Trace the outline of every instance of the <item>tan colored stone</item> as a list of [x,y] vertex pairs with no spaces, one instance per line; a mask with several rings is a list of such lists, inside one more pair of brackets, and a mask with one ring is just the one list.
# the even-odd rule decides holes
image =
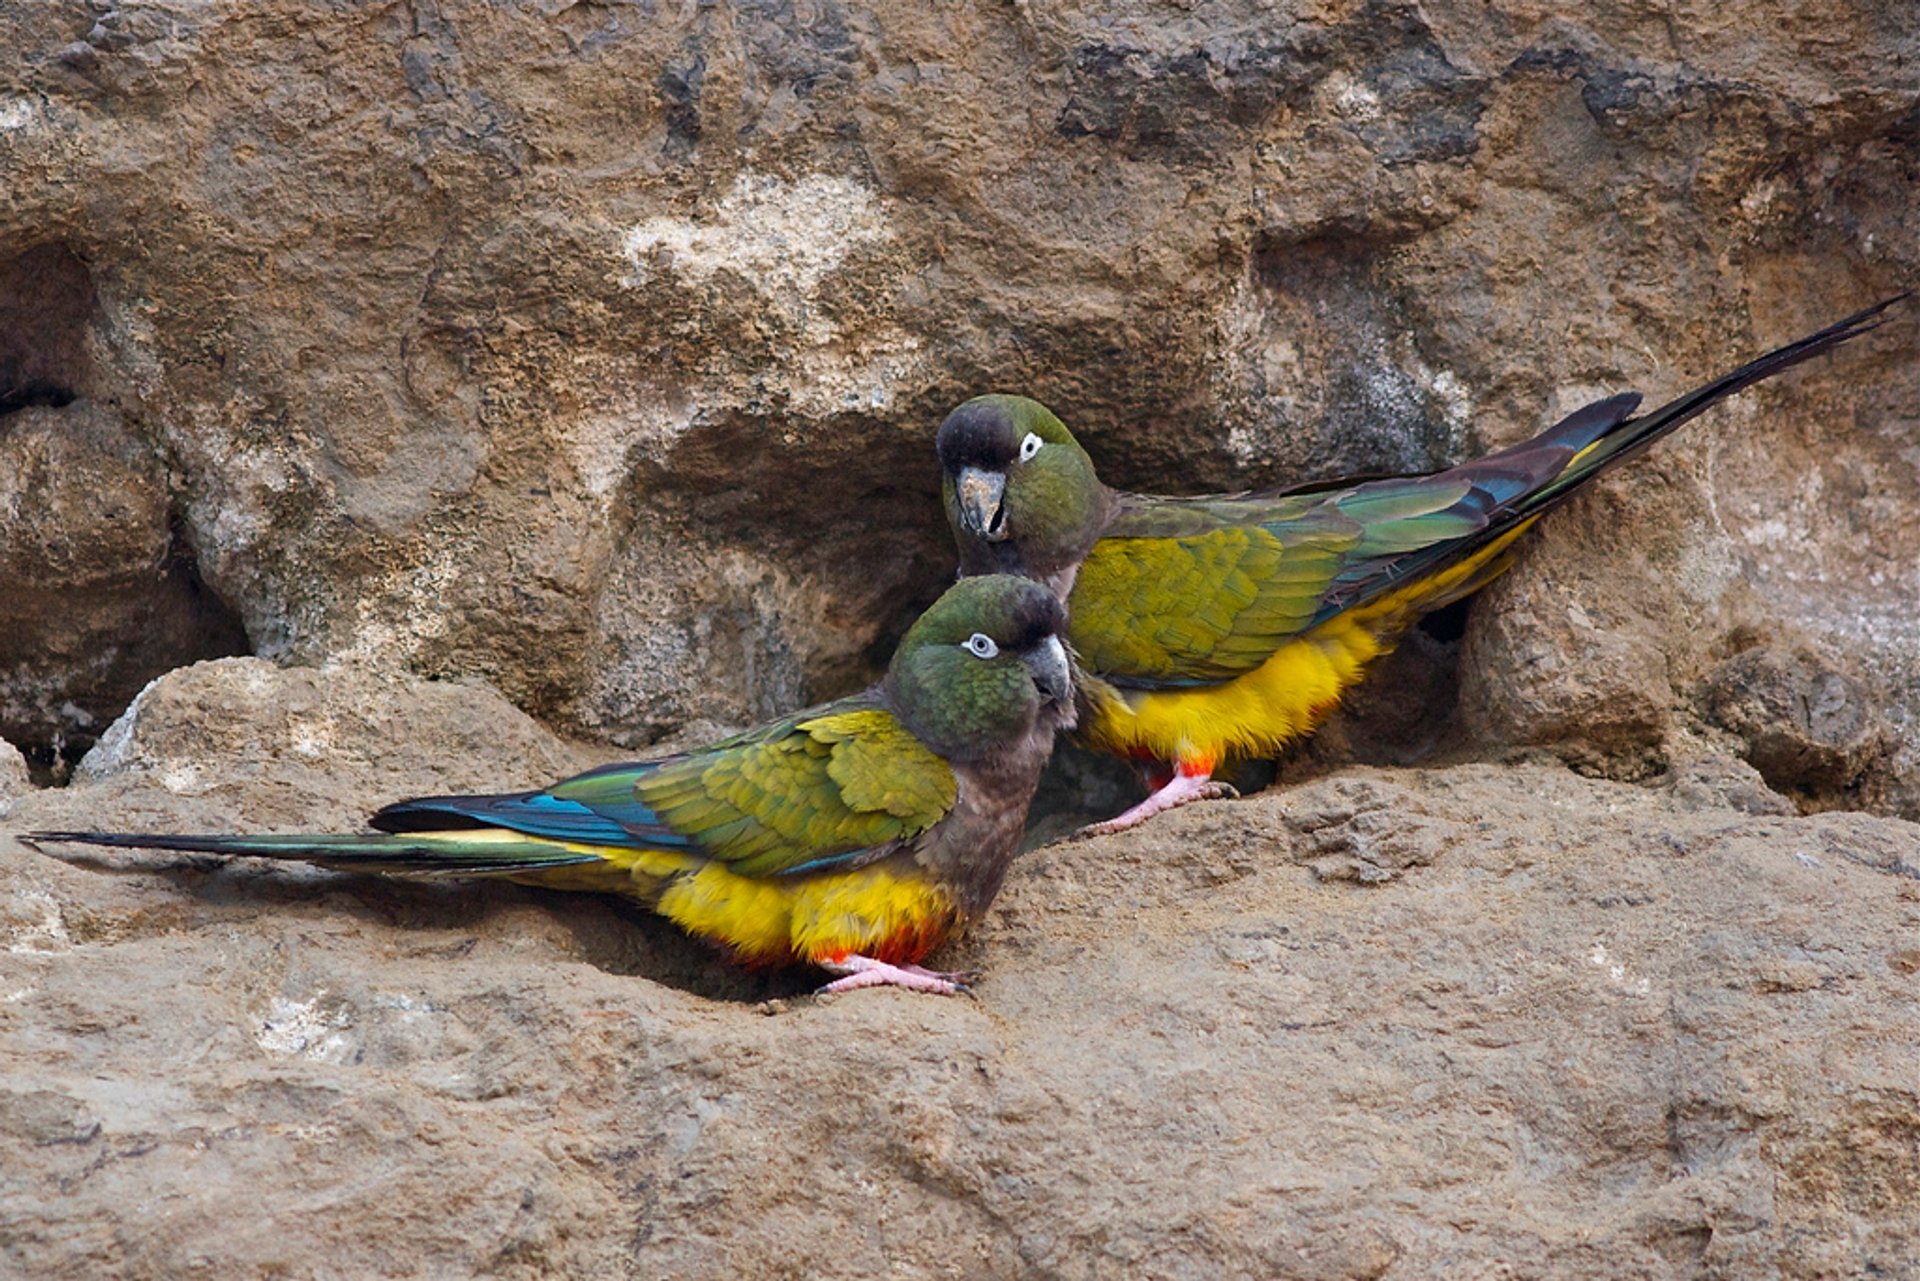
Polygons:
[[28,765],[22,753],[12,744],[0,738],[0,818],[4,816],[19,797],[27,795],[32,789]]
[[[1920,827],[1859,814],[1785,815],[1724,807],[1710,788],[1739,786],[1741,766],[1702,767],[1684,787],[1628,785],[1535,766],[1345,772],[1251,801],[1201,804],[1114,839],[1049,845],[1024,857],[983,928],[940,959],[983,972],[970,1000],[877,991],[815,999],[806,978],[738,974],[655,919],[599,897],[447,882],[403,884],[278,865],[116,851],[0,849],[0,1258],[9,1272],[53,1278],[215,1273],[778,1275],[1451,1275],[1900,1275],[1919,1262],[1910,1149],[1920,1110],[1908,1049],[1920,1035],[1911,982]],[[116,765],[25,799],[8,828],[81,823],[201,828],[330,825],[393,795],[490,781],[515,787],[569,754],[482,688],[227,660],[177,673],[142,697]],[[304,752],[329,708],[339,715],[320,761]],[[169,787],[167,770],[209,764],[205,785]]]
[[0,417],[0,649],[0,726],[13,740],[69,763],[80,755],[149,679],[203,655],[238,652],[246,641],[232,618],[183,562],[172,531],[165,471],[117,412],[82,399],[59,406],[31,404]]

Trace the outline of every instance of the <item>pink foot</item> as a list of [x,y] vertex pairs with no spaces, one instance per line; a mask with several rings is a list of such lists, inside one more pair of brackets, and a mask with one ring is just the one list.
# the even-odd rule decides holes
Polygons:
[[819,967],[841,976],[818,990],[822,993],[836,993],[877,986],[894,986],[946,995],[966,993],[965,981],[974,976],[967,973],[947,973],[930,970],[917,965],[894,965],[857,954],[850,954],[838,961],[821,961]]
[[1176,772],[1171,779],[1143,801],[1114,818],[1082,828],[1077,835],[1081,837],[1108,835],[1138,826],[1159,813],[1199,800],[1238,797],[1238,792],[1228,784],[1211,779],[1209,771],[1192,775]]

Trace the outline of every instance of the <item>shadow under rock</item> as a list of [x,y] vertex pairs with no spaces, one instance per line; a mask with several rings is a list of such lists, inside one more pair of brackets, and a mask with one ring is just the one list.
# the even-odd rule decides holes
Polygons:
[[318,914],[335,913],[395,930],[421,932],[423,946],[432,950],[431,932],[473,931],[455,951],[465,954],[502,915],[530,905],[548,914],[570,937],[571,955],[609,974],[647,980],[710,1000],[750,1004],[811,993],[829,977],[802,967],[750,968],[732,963],[720,948],[692,937],[642,907],[610,895],[551,890],[500,881],[406,879],[198,855],[139,862],[121,861],[89,852],[55,851],[50,844],[40,852],[77,867],[106,874],[155,876],[170,882],[206,907],[296,908]]

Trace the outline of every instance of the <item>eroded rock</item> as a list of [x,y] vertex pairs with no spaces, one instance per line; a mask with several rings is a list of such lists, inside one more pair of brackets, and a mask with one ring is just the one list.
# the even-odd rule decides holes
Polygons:
[[[725,973],[661,922],[599,898],[466,883],[398,883],[244,860],[0,847],[0,1246],[7,1270],[45,1278],[312,1270],[538,1275],[630,1271],[697,1278],[794,1271],[1079,1275],[1102,1271],[1235,1277],[1496,1273],[1519,1264],[1567,1277],[1615,1278],[1627,1259],[1648,1276],[1902,1274],[1920,1259],[1909,1194],[1920,1103],[1907,1050],[1920,1035],[1913,985],[1920,827],[1860,814],[1760,815],[1688,790],[1594,780],[1538,765],[1341,773],[1249,801],[1199,804],[1117,837],[1049,845],[1024,856],[983,927],[940,960],[982,971],[970,1000],[881,991],[813,999],[806,983]],[[486,688],[227,659],[160,681],[130,716],[118,763],[24,798],[8,826],[327,827],[376,799],[455,786],[520,785],[570,755]],[[168,785],[168,771],[199,762],[208,770],[194,787]]]
[[19,749],[4,739],[0,739],[0,817],[3,817],[15,799],[28,793],[32,786],[28,766],[25,758]]
[[1785,815],[1799,812],[1792,801],[1772,788],[1758,770],[1744,760],[1730,756],[1708,755],[1677,761],[1661,783],[1671,794],[1675,804],[1687,809],[1704,810],[1730,809],[1757,815]]
[[[0,734],[37,751],[46,765],[76,759],[145,683],[164,672],[199,658],[243,651],[247,641],[229,612],[206,591],[175,536],[166,476],[148,444],[138,439],[120,414],[93,401],[18,405],[0,421],[0,658]],[[21,365],[26,390],[54,385],[28,362]]]
[[1778,790],[1832,798],[1858,788],[1866,771],[1886,750],[1889,733],[1865,687],[1812,652],[1761,647],[1741,653],[1714,668],[1703,683],[1701,697],[1708,719],[1744,741],[1747,760]]
[[75,786],[114,794],[137,806],[162,806],[186,798],[215,824],[229,798],[267,794],[280,797],[278,815],[254,815],[272,824],[322,822],[354,828],[374,809],[406,795],[509,790],[538,786],[584,767],[581,755],[481,682],[435,682],[358,664],[284,668],[259,658],[229,658],[178,669],[150,684],[75,771]]
[[1596,554],[1568,528],[1565,511],[1536,537],[1521,567],[1498,580],[1474,601],[1461,659],[1460,715],[1469,735],[1483,741],[1548,747],[1579,766],[1623,777],[1644,777],[1661,769],[1673,701],[1666,651],[1649,626],[1648,615],[1665,613],[1630,581],[1625,590],[1608,575],[1622,549],[1609,547]]

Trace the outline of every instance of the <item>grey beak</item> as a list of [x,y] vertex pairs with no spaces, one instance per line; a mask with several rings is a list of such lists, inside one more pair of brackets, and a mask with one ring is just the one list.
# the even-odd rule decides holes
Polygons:
[[1030,672],[1035,685],[1050,702],[1065,704],[1072,696],[1072,675],[1071,666],[1063,645],[1058,636],[1049,636],[1046,641],[1026,653],[1022,660]]
[[956,486],[962,524],[972,535],[991,542],[1004,541],[1010,534],[1004,518],[1003,501],[1006,478],[1005,473],[964,466],[960,472]]

